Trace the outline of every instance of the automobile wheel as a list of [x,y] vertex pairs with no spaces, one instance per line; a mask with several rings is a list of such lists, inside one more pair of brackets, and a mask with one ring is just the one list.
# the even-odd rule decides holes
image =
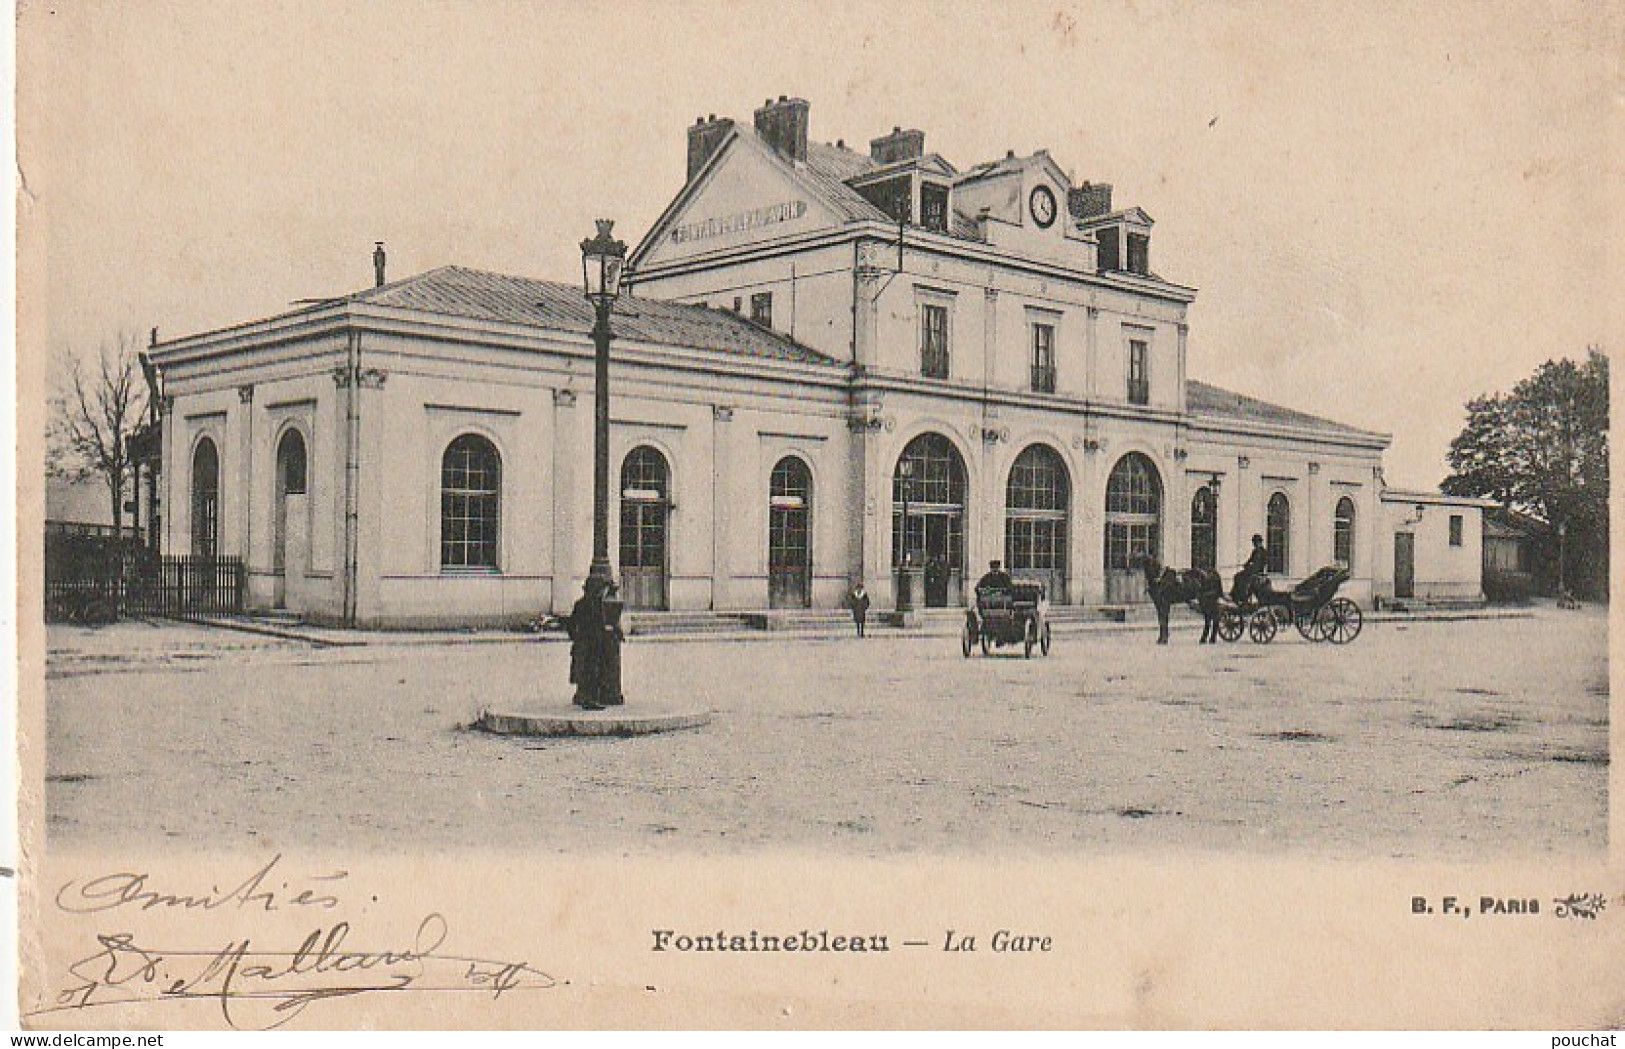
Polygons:
[[1037,637],[1037,628],[1035,622],[1029,621],[1026,628],[1023,641],[1024,647],[1024,657],[1030,659]]
[[1046,657],[1049,655],[1052,643],[1051,628],[1047,622],[1043,628],[1040,638],[1040,643],[1042,654]]
[[973,638],[971,629],[968,625],[962,632],[962,655],[966,658],[971,657],[973,646]]
[[990,637],[984,632],[979,637],[981,653],[985,656],[991,655],[992,645]]

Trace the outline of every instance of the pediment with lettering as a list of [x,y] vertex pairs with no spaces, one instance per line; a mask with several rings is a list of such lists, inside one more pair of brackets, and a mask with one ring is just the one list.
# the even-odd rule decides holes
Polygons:
[[749,133],[734,133],[692,183],[687,186],[634,251],[632,263],[640,269],[835,226],[841,221],[837,213],[821,200],[816,186]]

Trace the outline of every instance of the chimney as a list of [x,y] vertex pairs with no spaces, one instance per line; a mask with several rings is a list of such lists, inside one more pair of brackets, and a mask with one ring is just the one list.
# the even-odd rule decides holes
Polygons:
[[1075,219],[1084,220],[1108,214],[1112,211],[1112,186],[1108,184],[1093,184],[1086,181],[1080,186],[1071,188],[1068,193],[1068,211]]
[[697,117],[695,123],[688,131],[687,180],[691,181],[697,173],[715,152],[733,126],[733,121],[728,118],[718,119],[714,113],[707,117]]
[[777,102],[768,99],[754,114],[755,130],[769,145],[786,158],[795,161],[805,161],[807,156],[809,117],[809,103],[803,99],[781,96]]
[[376,287],[382,287],[386,282],[386,255],[383,242],[375,242],[375,250],[373,254],[373,262],[375,270]]
[[880,165],[886,165],[918,158],[923,155],[924,133],[918,129],[903,130],[899,127],[895,127],[889,135],[871,140],[870,147],[871,158]]

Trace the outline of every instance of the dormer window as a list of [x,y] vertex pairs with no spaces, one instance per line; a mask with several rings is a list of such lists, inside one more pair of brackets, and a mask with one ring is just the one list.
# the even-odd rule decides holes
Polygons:
[[921,224],[924,228],[938,232],[948,232],[949,199],[949,190],[947,186],[922,181],[920,192],[921,196]]
[[1099,247],[1097,268],[1101,271],[1107,271],[1120,269],[1120,250],[1119,229],[1114,226],[1101,229],[1097,233]]
[[872,204],[897,222],[912,222],[912,176],[905,175],[856,187],[857,191]]
[[1127,245],[1127,269],[1131,272],[1141,275],[1149,275],[1149,237],[1144,234],[1129,232],[1126,237]]
[[1096,264],[1099,272],[1127,272],[1146,277],[1152,276],[1149,264],[1151,218],[1139,208],[1131,208],[1081,222],[1083,230],[1094,234],[1097,243]]

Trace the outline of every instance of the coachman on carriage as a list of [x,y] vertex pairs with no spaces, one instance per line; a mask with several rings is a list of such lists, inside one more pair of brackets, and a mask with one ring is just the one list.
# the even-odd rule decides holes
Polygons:
[[1363,624],[1362,612],[1354,601],[1336,594],[1349,577],[1348,569],[1334,565],[1321,568],[1288,591],[1277,591],[1270,587],[1267,577],[1256,578],[1242,605],[1226,600],[1220,613],[1219,634],[1226,641],[1237,641],[1244,632],[1256,643],[1270,643],[1280,628],[1291,623],[1306,640],[1345,644],[1357,637]]

